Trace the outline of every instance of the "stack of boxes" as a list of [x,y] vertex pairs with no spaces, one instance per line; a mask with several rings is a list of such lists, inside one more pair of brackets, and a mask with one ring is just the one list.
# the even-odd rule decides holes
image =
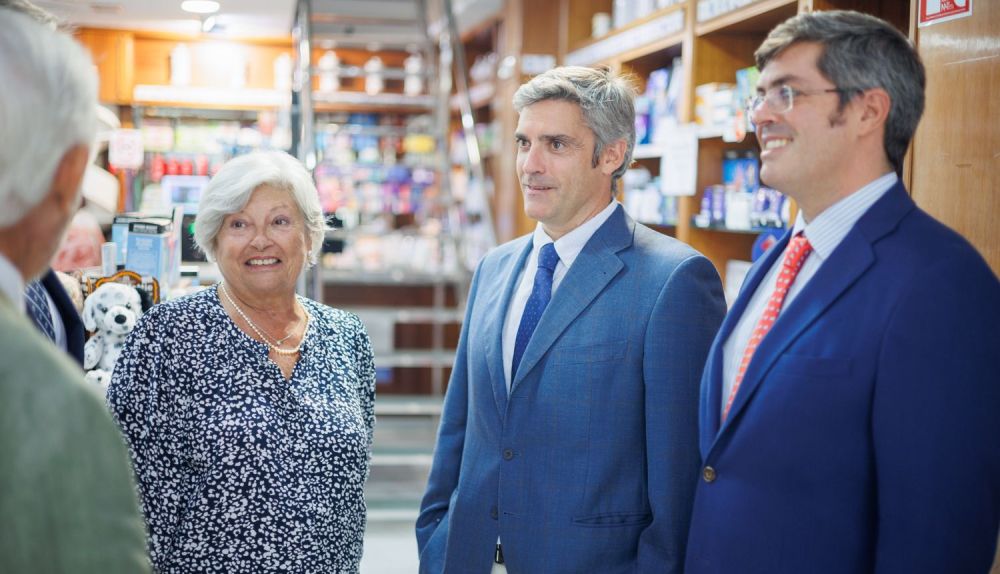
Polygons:
[[176,206],[168,213],[153,215],[147,215],[136,213],[125,213],[116,215],[112,225],[112,242],[116,245],[117,261],[123,262],[123,268],[136,273],[142,277],[145,284],[149,278],[157,281],[160,287],[161,297],[165,297],[169,286],[178,284],[180,276],[181,248],[181,238],[183,210]]

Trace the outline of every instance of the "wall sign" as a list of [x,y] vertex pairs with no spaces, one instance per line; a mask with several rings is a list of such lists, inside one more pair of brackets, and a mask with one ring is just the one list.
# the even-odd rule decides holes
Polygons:
[[109,163],[117,169],[137,169],[142,167],[144,153],[142,131],[133,129],[120,129],[112,132],[109,141]]
[[919,5],[918,22],[918,26],[923,27],[954,19],[970,16],[972,12],[972,0],[920,0]]

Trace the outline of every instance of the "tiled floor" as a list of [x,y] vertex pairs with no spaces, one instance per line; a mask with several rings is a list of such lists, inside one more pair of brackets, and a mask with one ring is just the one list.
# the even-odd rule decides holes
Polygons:
[[437,417],[424,414],[412,414],[409,409],[425,406],[419,399],[391,397],[379,397],[376,407],[377,416],[371,473],[366,488],[368,519],[360,574],[414,574],[419,571],[414,526],[430,467],[437,425]]
[[360,570],[361,574],[415,574],[418,570],[418,563],[416,545],[412,520],[401,521],[397,520],[390,521],[376,520],[369,522],[366,532],[364,553]]

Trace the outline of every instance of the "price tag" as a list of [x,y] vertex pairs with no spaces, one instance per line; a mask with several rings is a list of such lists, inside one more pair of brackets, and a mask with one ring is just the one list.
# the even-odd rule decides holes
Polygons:
[[142,167],[144,151],[142,134],[140,130],[130,129],[122,129],[112,132],[109,142],[109,162],[115,169],[137,169]]

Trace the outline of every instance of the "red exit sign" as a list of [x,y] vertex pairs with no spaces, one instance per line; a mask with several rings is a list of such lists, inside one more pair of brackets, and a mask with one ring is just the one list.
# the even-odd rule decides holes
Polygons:
[[953,19],[965,17],[971,15],[972,9],[972,0],[920,0],[919,7],[919,26],[925,26]]

